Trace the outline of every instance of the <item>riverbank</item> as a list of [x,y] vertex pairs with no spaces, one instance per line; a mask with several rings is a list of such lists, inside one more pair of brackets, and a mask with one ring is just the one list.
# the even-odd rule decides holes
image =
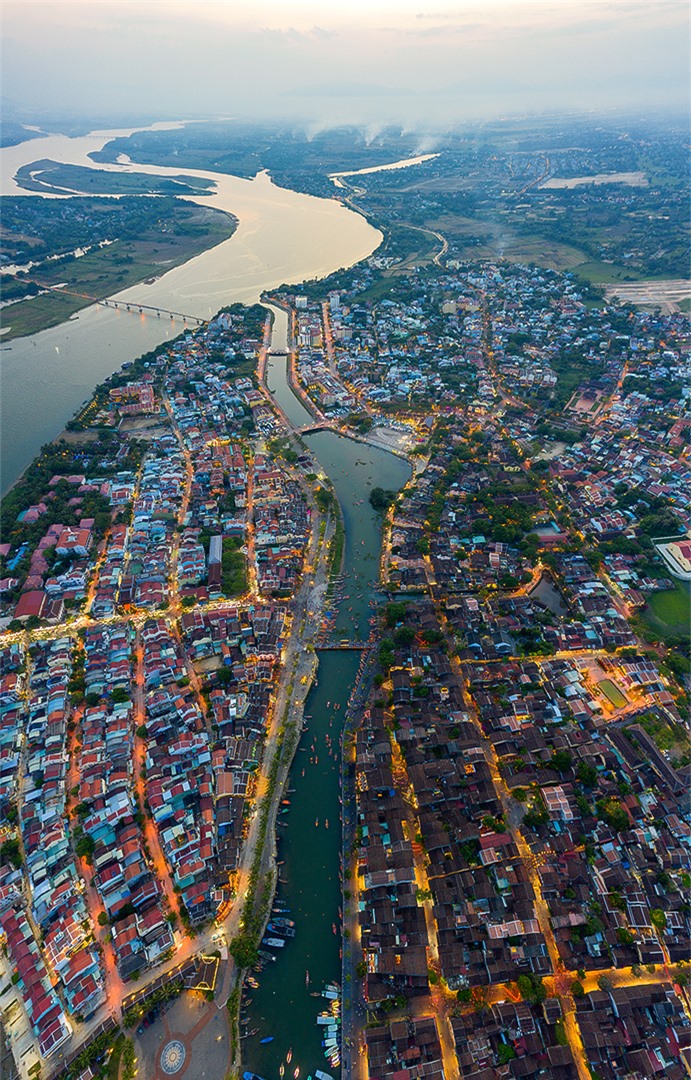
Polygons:
[[[355,675],[359,657],[358,652],[320,652],[318,674],[305,704],[305,723],[299,739],[284,798],[290,804],[280,806],[277,843],[279,878],[277,896],[288,917],[295,923],[296,934],[278,951],[275,963],[267,963],[257,977],[259,985],[245,996],[249,1030],[257,1033],[243,1040],[243,1067],[271,1080],[278,1078],[281,1064],[288,1068],[287,1055],[292,1049],[292,1070],[299,1066],[301,1076],[312,1075],[320,1067],[332,1072],[326,1063],[316,1020],[320,1005],[315,995],[329,982],[340,982],[340,914],[341,899],[339,869],[340,825],[339,779],[340,761],[338,726],[343,716],[342,699]],[[272,1043],[260,1042],[271,1037]]]
[[[224,211],[238,219],[237,228],[229,238],[157,277],[150,286],[134,285],[109,297],[137,306],[143,288],[154,313],[140,315],[95,304],[80,310],[69,320],[33,335],[19,338],[0,353],[2,372],[1,424],[3,433],[2,490],[6,489],[40,449],[89,397],[94,386],[127,362],[176,335],[183,324],[156,317],[155,309],[180,312],[197,319],[208,320],[231,302],[253,303],[282,284],[319,279],[368,257],[382,241],[381,233],[337,200],[310,196],[275,185],[265,172],[249,180],[220,173],[189,171],[191,177],[213,182],[211,195],[183,197],[186,204]],[[41,141],[41,154],[55,161],[94,167],[88,154],[99,151],[113,132],[78,139],[56,136]],[[10,155],[3,155],[3,195],[21,194],[12,179],[18,168],[36,160],[36,140],[10,148]],[[155,176],[180,176],[180,168],[137,165],[135,171]],[[108,167],[116,174],[131,168],[126,163]]]
[[[245,997],[248,1018],[247,1029],[257,1033],[243,1040],[243,1066],[267,1078],[279,1077],[281,1064],[287,1070],[287,1052],[291,1050],[291,1069],[300,1068],[300,1075],[314,1074],[316,1067],[334,1073],[325,1060],[316,1018],[320,1007],[317,995],[328,982],[338,982],[341,976],[342,913],[343,909],[341,870],[343,860],[340,789],[342,762],[341,743],[344,719],[365,652],[336,649],[332,651],[317,650],[319,668],[303,709],[306,720],[289,774],[287,800],[278,816],[278,897],[296,924],[296,933],[278,953],[276,963],[267,963],[250,998]],[[365,641],[369,635],[377,584],[382,521],[368,502],[366,487],[380,481],[393,491],[401,487],[410,474],[402,460],[361,440],[327,430],[302,437],[322,473],[328,476],[341,509],[345,540],[341,573],[326,610],[332,641]],[[306,410],[289,385],[287,365],[282,357],[272,357],[267,372],[267,390],[295,424]]]
[[362,719],[362,710],[370,692],[378,660],[376,648],[370,647],[362,656],[361,663],[349,701],[341,741],[342,828],[341,877],[342,882],[343,940],[341,974],[342,998],[342,1074],[350,1080],[365,1080],[367,1073],[365,1061],[360,1052],[358,1035],[366,1020],[363,975],[360,965],[362,949],[356,900],[358,867],[357,861],[353,856],[357,840],[356,773],[356,731]]
[[8,305],[2,312],[2,345],[67,322],[78,312],[125,289],[140,286],[139,302],[148,304],[149,287],[165,273],[229,239],[238,228],[238,218],[228,212],[187,205],[177,201],[165,214],[159,206],[161,200],[156,200],[156,214],[149,210],[150,225],[143,224],[138,237],[120,239],[67,262],[59,259],[44,263],[28,272],[27,282],[34,282],[41,291],[40,295]]
[[[244,895],[252,873],[257,880],[256,905],[252,907],[253,928],[260,934],[270,901],[276,855],[273,836],[281,793],[300,729],[305,700],[314,674],[315,652],[308,646],[322,630],[321,607],[325,592],[325,579],[309,580],[317,560],[311,546],[304,585],[292,605],[293,615],[283,659],[285,667],[281,682],[281,698],[276,697],[266,762],[258,778],[257,807],[249,822],[249,836],[238,873],[238,895]],[[327,475],[337,474],[336,493],[344,512],[345,559],[343,583],[338,587],[332,633],[360,641],[367,636],[376,571],[379,531],[366,498],[366,486],[388,472],[387,485],[391,490],[402,484],[408,469],[397,459],[383,451],[361,446],[332,432],[322,432],[310,438],[310,452]],[[93,376],[90,348],[109,374],[119,365],[113,362],[117,346],[120,350],[120,363],[127,360],[134,335],[123,344],[122,339],[133,326],[141,330],[152,324],[153,345],[163,329],[155,320],[138,318],[92,306],[73,324],[44,332],[25,345],[24,387],[29,415],[35,417],[41,389],[46,391],[46,420],[53,435],[60,382],[72,392],[71,378],[77,373],[84,381]],[[333,684],[347,697],[353,674],[347,665],[356,663],[359,653],[337,652],[324,655],[324,670],[334,664]],[[339,828],[337,808],[321,836],[330,866],[335,866],[335,911],[338,907]],[[318,957],[327,954],[326,943],[338,950],[337,916],[318,933],[307,905],[306,910]],[[222,923],[229,939],[244,933],[242,905],[236,903]],[[203,929],[195,941],[183,942],[185,956],[211,950],[215,928]],[[41,354],[41,363],[54,362],[49,378],[35,384],[31,381],[32,347]],[[236,968],[233,961],[224,961],[218,1000],[232,995]],[[339,768],[336,716],[326,753],[317,756]],[[322,535],[317,514],[313,514],[314,536],[322,539],[324,576],[328,573],[326,541],[331,537],[327,528]],[[302,875],[308,904],[321,895],[308,875]],[[19,347],[2,358],[10,360],[9,371],[19,372],[16,360],[22,353]],[[304,1010],[299,1009],[290,1019],[291,1029],[299,1032]],[[293,830],[294,842],[304,850],[304,829]],[[68,329],[78,339],[79,349],[72,351],[70,335],[54,336]],[[326,787],[337,800],[337,786],[326,779]],[[85,331],[99,323],[92,342]],[[269,183],[263,194],[274,197]],[[128,372],[136,379],[139,373],[134,368]],[[72,372],[65,360],[75,361]],[[113,353],[106,355],[106,346],[113,346]],[[205,261],[208,253],[191,262]],[[252,342],[260,335],[255,333],[248,335]],[[117,323],[120,334],[111,334]],[[337,966],[331,978],[338,978]],[[170,337],[169,327],[162,336]]]

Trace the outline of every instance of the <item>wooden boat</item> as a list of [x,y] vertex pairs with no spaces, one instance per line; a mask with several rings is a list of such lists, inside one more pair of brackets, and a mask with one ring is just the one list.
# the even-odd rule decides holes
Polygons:
[[296,932],[294,928],[277,925],[274,921],[267,924],[267,929],[271,934],[289,938],[295,937]]

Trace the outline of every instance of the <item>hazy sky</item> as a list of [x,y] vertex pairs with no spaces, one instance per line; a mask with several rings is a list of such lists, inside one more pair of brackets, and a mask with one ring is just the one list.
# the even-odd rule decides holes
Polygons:
[[177,117],[204,116],[289,116],[320,124],[355,121],[438,125],[462,119],[559,110],[632,109],[645,113],[662,109],[685,109],[688,101],[688,0],[354,0],[297,3],[277,0],[2,0],[2,94],[7,116],[17,107],[30,112],[62,109],[87,116],[132,113]]

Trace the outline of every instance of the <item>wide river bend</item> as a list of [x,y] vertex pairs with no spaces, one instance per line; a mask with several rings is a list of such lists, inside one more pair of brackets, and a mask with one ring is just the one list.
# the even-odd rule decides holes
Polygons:
[[[142,303],[206,319],[224,306],[234,302],[254,303],[263,292],[283,284],[324,277],[369,255],[378,246],[382,235],[361,216],[334,199],[323,199],[278,187],[265,172],[249,180],[223,174],[136,164],[95,164],[88,156],[121,132],[103,132],[73,140],[64,135],[33,139],[0,152],[2,195],[30,194],[17,187],[13,177],[18,168],[44,158],[113,172],[134,171],[159,176],[194,176],[213,181],[215,187],[209,196],[183,196],[188,200],[236,215],[239,225],[232,237],[176,268],[165,272],[151,285],[141,284],[115,294],[116,298]],[[0,346],[0,429],[2,433],[1,490],[5,492],[35,455],[42,444],[56,436],[98,384],[110,373],[184,329],[180,322],[93,305],[61,325]],[[11,308],[3,309],[3,322],[10,322]]]
[[[290,776],[291,804],[279,827],[282,899],[289,906],[298,931],[277,962],[264,971],[251,1008],[252,1024],[260,1033],[243,1044],[246,1065],[268,1079],[277,1079],[291,1049],[291,1075],[297,1067],[304,1078],[318,1068],[333,1072],[324,1058],[316,1015],[326,1002],[310,995],[340,977],[340,733],[361,655],[355,651],[320,652],[319,677],[306,702],[307,722]],[[263,292],[282,284],[324,277],[371,254],[382,237],[367,221],[335,200],[321,199],[280,188],[264,172],[250,181],[220,174],[134,165],[135,171],[161,175],[191,175],[214,179],[214,194],[188,199],[235,214],[240,224],[231,238],[162,276],[151,285],[137,285],[116,296],[206,319],[231,302],[255,303]],[[44,442],[54,437],[104,377],[182,330],[178,322],[93,305],[64,324],[1,347],[2,490],[11,485]],[[334,608],[334,638],[360,641],[367,638],[379,563],[382,522],[367,502],[373,485],[397,491],[411,475],[406,462],[380,449],[325,431],[305,437],[309,448],[333,484],[342,509],[346,535],[342,584]],[[42,158],[92,167],[89,154],[120,132],[102,132],[78,139],[56,136],[34,140],[2,152],[2,193],[25,194],[14,183],[16,168]],[[284,411],[299,424],[310,418],[288,384],[285,359],[271,358],[268,385]],[[286,334],[281,313],[277,313],[275,339]],[[97,166],[119,172],[129,165]],[[273,1036],[272,1043],[259,1043],[263,1036]]]

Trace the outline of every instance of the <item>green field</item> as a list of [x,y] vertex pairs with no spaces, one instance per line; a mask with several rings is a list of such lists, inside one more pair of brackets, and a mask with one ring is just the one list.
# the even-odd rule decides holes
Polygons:
[[598,687],[616,709],[624,707],[627,703],[627,699],[614,682],[608,679],[604,679],[598,683]]
[[596,261],[589,261],[573,266],[573,272],[593,284],[603,285],[646,280],[646,276],[632,269],[611,263]]
[[247,574],[246,559],[244,553],[239,549],[242,544],[242,539],[235,537],[224,537],[222,548],[222,586],[223,594],[227,597],[239,596],[247,590]]
[[669,629],[681,632],[688,632],[691,624],[691,591],[688,584],[679,582],[675,589],[656,593],[651,597],[645,611],[646,618],[652,616],[649,621],[654,625],[660,623]]
[[445,215],[425,222],[429,227],[462,245],[467,244],[467,257],[475,259],[502,259],[516,263],[530,263],[550,269],[561,271],[575,268],[579,264],[583,264],[586,257],[583,251],[571,245],[535,234],[522,234],[514,231],[504,222],[500,223],[482,217],[472,218],[459,215]]
[[3,342],[8,342],[15,338],[35,334],[42,330],[65,321],[90,302],[78,298],[56,292],[12,305],[4,310],[3,325],[9,325],[8,332],[2,336]]
[[390,295],[395,288],[396,284],[390,270],[387,277],[384,275],[361,293],[358,294],[358,302],[365,302],[369,301],[374,303]]

